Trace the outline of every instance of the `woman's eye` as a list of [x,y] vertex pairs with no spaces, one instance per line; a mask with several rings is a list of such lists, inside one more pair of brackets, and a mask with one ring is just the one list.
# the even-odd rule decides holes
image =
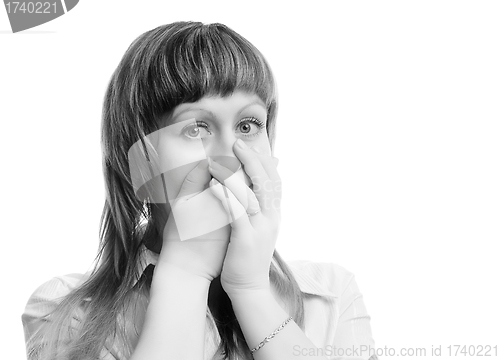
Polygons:
[[246,118],[241,121],[237,126],[238,131],[241,133],[246,136],[251,136],[259,134],[265,126],[261,121],[255,118]]
[[191,139],[203,138],[211,134],[206,123],[198,123],[197,121],[197,123],[187,126],[183,129],[183,135]]

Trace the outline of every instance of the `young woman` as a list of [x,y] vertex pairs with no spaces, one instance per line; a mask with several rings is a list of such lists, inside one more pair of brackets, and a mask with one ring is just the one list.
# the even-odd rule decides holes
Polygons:
[[304,261],[285,263],[275,250],[280,218],[281,181],[276,168],[278,162],[272,157],[277,107],[276,88],[270,68],[261,53],[245,39],[224,25],[180,22],[159,27],[145,33],[132,43],[112,77],[104,101],[102,135],[106,198],[101,225],[101,246],[96,266],[90,274],[57,277],[39,287],[29,300],[23,318],[29,359],[190,359],[246,359],[279,360],[286,359],[369,358],[374,351],[368,315],[352,274],[337,265]]

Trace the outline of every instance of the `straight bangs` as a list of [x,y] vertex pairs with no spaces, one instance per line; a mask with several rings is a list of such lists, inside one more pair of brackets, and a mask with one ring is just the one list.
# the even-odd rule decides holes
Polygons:
[[275,100],[275,86],[272,74],[261,53],[250,43],[223,25],[214,24],[202,27],[186,36],[180,34],[182,45],[177,44],[172,51],[172,56],[168,56],[164,64],[163,74],[170,85],[175,84],[175,88],[171,88],[172,94],[176,95],[184,102],[194,102],[205,96],[216,95],[224,97],[229,95],[236,90],[242,90],[256,94],[269,106],[271,102]]

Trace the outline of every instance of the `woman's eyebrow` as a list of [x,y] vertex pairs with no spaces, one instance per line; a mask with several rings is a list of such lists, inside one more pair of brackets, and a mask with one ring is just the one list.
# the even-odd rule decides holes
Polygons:
[[179,112],[169,119],[169,124],[173,124],[179,122],[177,119],[178,119],[180,115],[186,112],[193,111],[202,111],[209,114],[212,118],[216,118],[216,116],[213,112],[202,108],[194,107],[187,107]]
[[249,107],[253,106],[254,105],[259,105],[266,109],[265,105],[260,99],[258,100],[257,100],[244,106],[244,107],[239,110],[237,114],[240,115],[243,111]]

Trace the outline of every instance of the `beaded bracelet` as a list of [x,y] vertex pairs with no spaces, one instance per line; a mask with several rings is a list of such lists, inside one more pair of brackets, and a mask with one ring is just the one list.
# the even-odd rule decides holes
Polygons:
[[292,319],[292,317],[290,317],[284,321],[280,326],[269,335],[256,346],[255,348],[251,349],[251,353],[252,355],[257,351],[260,349],[268,342],[289,323]]

